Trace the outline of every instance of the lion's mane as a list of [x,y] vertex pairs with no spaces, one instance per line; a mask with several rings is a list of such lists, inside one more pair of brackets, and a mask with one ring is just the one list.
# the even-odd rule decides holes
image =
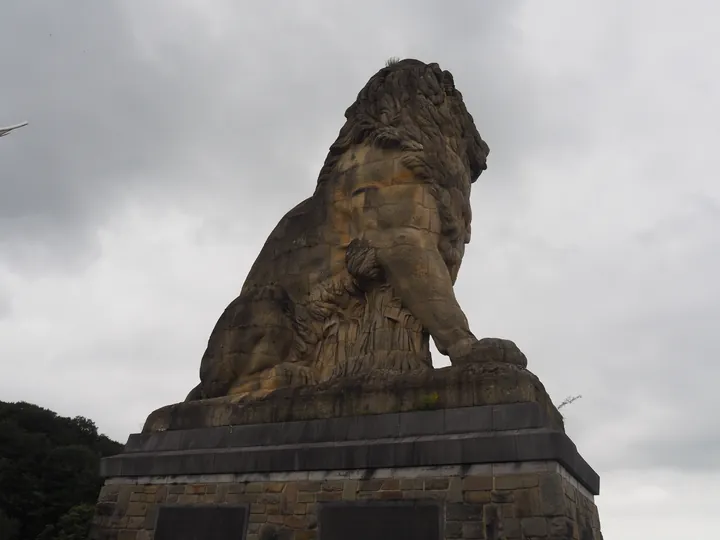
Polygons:
[[[409,151],[407,159],[412,162],[414,152],[421,152],[429,147],[435,148],[438,140],[446,140],[455,154],[462,159],[471,172],[471,182],[475,181],[486,167],[486,160],[490,149],[482,139],[474,123],[473,118],[466,108],[460,91],[455,88],[453,77],[449,71],[442,71],[437,63],[426,64],[412,58],[390,63],[373,76],[359,93],[356,100],[345,112],[346,122],[331,147],[319,175],[318,184],[322,184],[330,179],[338,161],[352,146],[367,143],[379,148]],[[433,176],[433,180],[447,188],[453,187],[453,178],[437,177],[438,170],[425,170],[417,163],[411,168],[415,173],[427,177]]]

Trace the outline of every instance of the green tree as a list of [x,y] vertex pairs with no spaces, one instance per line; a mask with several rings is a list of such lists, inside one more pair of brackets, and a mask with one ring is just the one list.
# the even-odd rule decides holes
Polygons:
[[92,520],[94,513],[94,506],[89,504],[81,504],[73,507],[61,517],[55,525],[49,525],[38,535],[36,540],[86,540],[89,534]]
[[5,540],[15,540],[19,538],[20,526],[19,521],[9,518],[0,508],[0,539]]
[[0,540],[36,540],[41,533],[48,538],[68,540],[90,521],[96,498],[102,483],[98,473],[99,460],[103,457],[115,454],[122,450],[122,445],[98,433],[97,428],[91,420],[80,416],[73,418],[62,417],[51,411],[28,403],[8,403],[0,401]]

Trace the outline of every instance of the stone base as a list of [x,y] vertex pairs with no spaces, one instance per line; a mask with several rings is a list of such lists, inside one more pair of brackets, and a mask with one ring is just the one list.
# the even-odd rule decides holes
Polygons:
[[[269,538],[288,540],[335,540],[323,537],[323,510],[339,503],[354,504],[378,503],[382,505],[399,501],[433,501],[440,505],[441,538],[452,539],[521,540],[601,540],[598,512],[591,493],[575,480],[569,472],[554,461],[387,469],[208,475],[172,476],[108,479],[101,492],[91,540],[150,540],[154,538],[158,511],[162,506],[191,505],[239,505],[248,509],[245,540],[262,540]],[[243,539],[241,530],[233,538]]]
[[486,364],[401,375],[377,374],[360,379],[348,379],[313,387],[279,390],[263,398],[210,400],[173,405],[151,413],[142,433],[131,435],[122,454],[102,460],[101,471],[106,481],[99,500],[91,540],[182,540],[193,537],[185,528],[195,526],[207,535],[209,525],[223,531],[212,538],[245,540],[341,540],[397,538],[397,523],[407,523],[416,540],[464,539],[509,540],[601,540],[595,497],[599,491],[599,479],[564,432],[562,419],[538,379],[525,369],[505,364]]
[[531,402],[537,404],[553,428],[563,430],[562,417],[552,403],[539,379],[529,371],[516,365],[505,363],[483,363],[448,367],[417,372],[399,373],[377,371],[356,377],[339,379],[312,386],[279,389],[264,397],[233,396],[174,404],[163,407],[150,414],[143,428],[144,432],[297,421],[426,410]]

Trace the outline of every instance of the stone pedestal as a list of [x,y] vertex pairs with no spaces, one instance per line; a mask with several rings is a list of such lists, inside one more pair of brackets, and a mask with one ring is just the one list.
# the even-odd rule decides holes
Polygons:
[[[524,369],[434,370],[430,375],[395,378],[394,385],[385,380],[384,412],[362,413],[362,399],[352,405],[352,393],[339,401],[345,409],[314,409],[315,419],[292,419],[292,415],[302,414],[303,390],[266,398],[262,403],[186,403],[152,413],[142,434],[131,435],[123,454],[103,460],[102,472],[106,479],[97,508],[91,539],[147,540],[171,538],[161,529],[184,518],[191,524],[172,534],[179,540],[196,525],[210,538],[246,540],[296,539],[339,540],[401,538],[403,533],[419,539],[506,539],[601,540],[600,526],[593,498],[599,491],[599,479],[563,431],[562,420],[537,379]],[[328,388],[316,390],[316,405],[332,394]],[[264,422],[257,422],[259,409],[273,411]],[[222,527],[214,509],[225,508]],[[451,395],[456,406],[445,407]],[[374,382],[365,380],[371,395]],[[222,426],[228,415],[235,420]],[[422,388],[415,377],[424,377]]]

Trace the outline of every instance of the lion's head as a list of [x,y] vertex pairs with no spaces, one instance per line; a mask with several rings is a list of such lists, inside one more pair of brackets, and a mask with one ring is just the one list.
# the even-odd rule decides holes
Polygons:
[[[339,157],[355,145],[368,143],[381,148],[423,152],[431,148],[434,153],[450,151],[461,161],[468,172],[470,182],[474,182],[486,168],[486,160],[490,149],[482,139],[463,101],[462,95],[455,87],[453,77],[449,71],[443,71],[437,63],[426,64],[413,58],[398,61],[391,61],[371,78],[345,113],[346,122],[332,146],[319,177],[319,184],[328,179]],[[434,168],[455,169],[447,163],[437,163]],[[435,178],[440,183],[446,183],[440,178]],[[446,161],[441,156],[437,156],[442,161]]]

